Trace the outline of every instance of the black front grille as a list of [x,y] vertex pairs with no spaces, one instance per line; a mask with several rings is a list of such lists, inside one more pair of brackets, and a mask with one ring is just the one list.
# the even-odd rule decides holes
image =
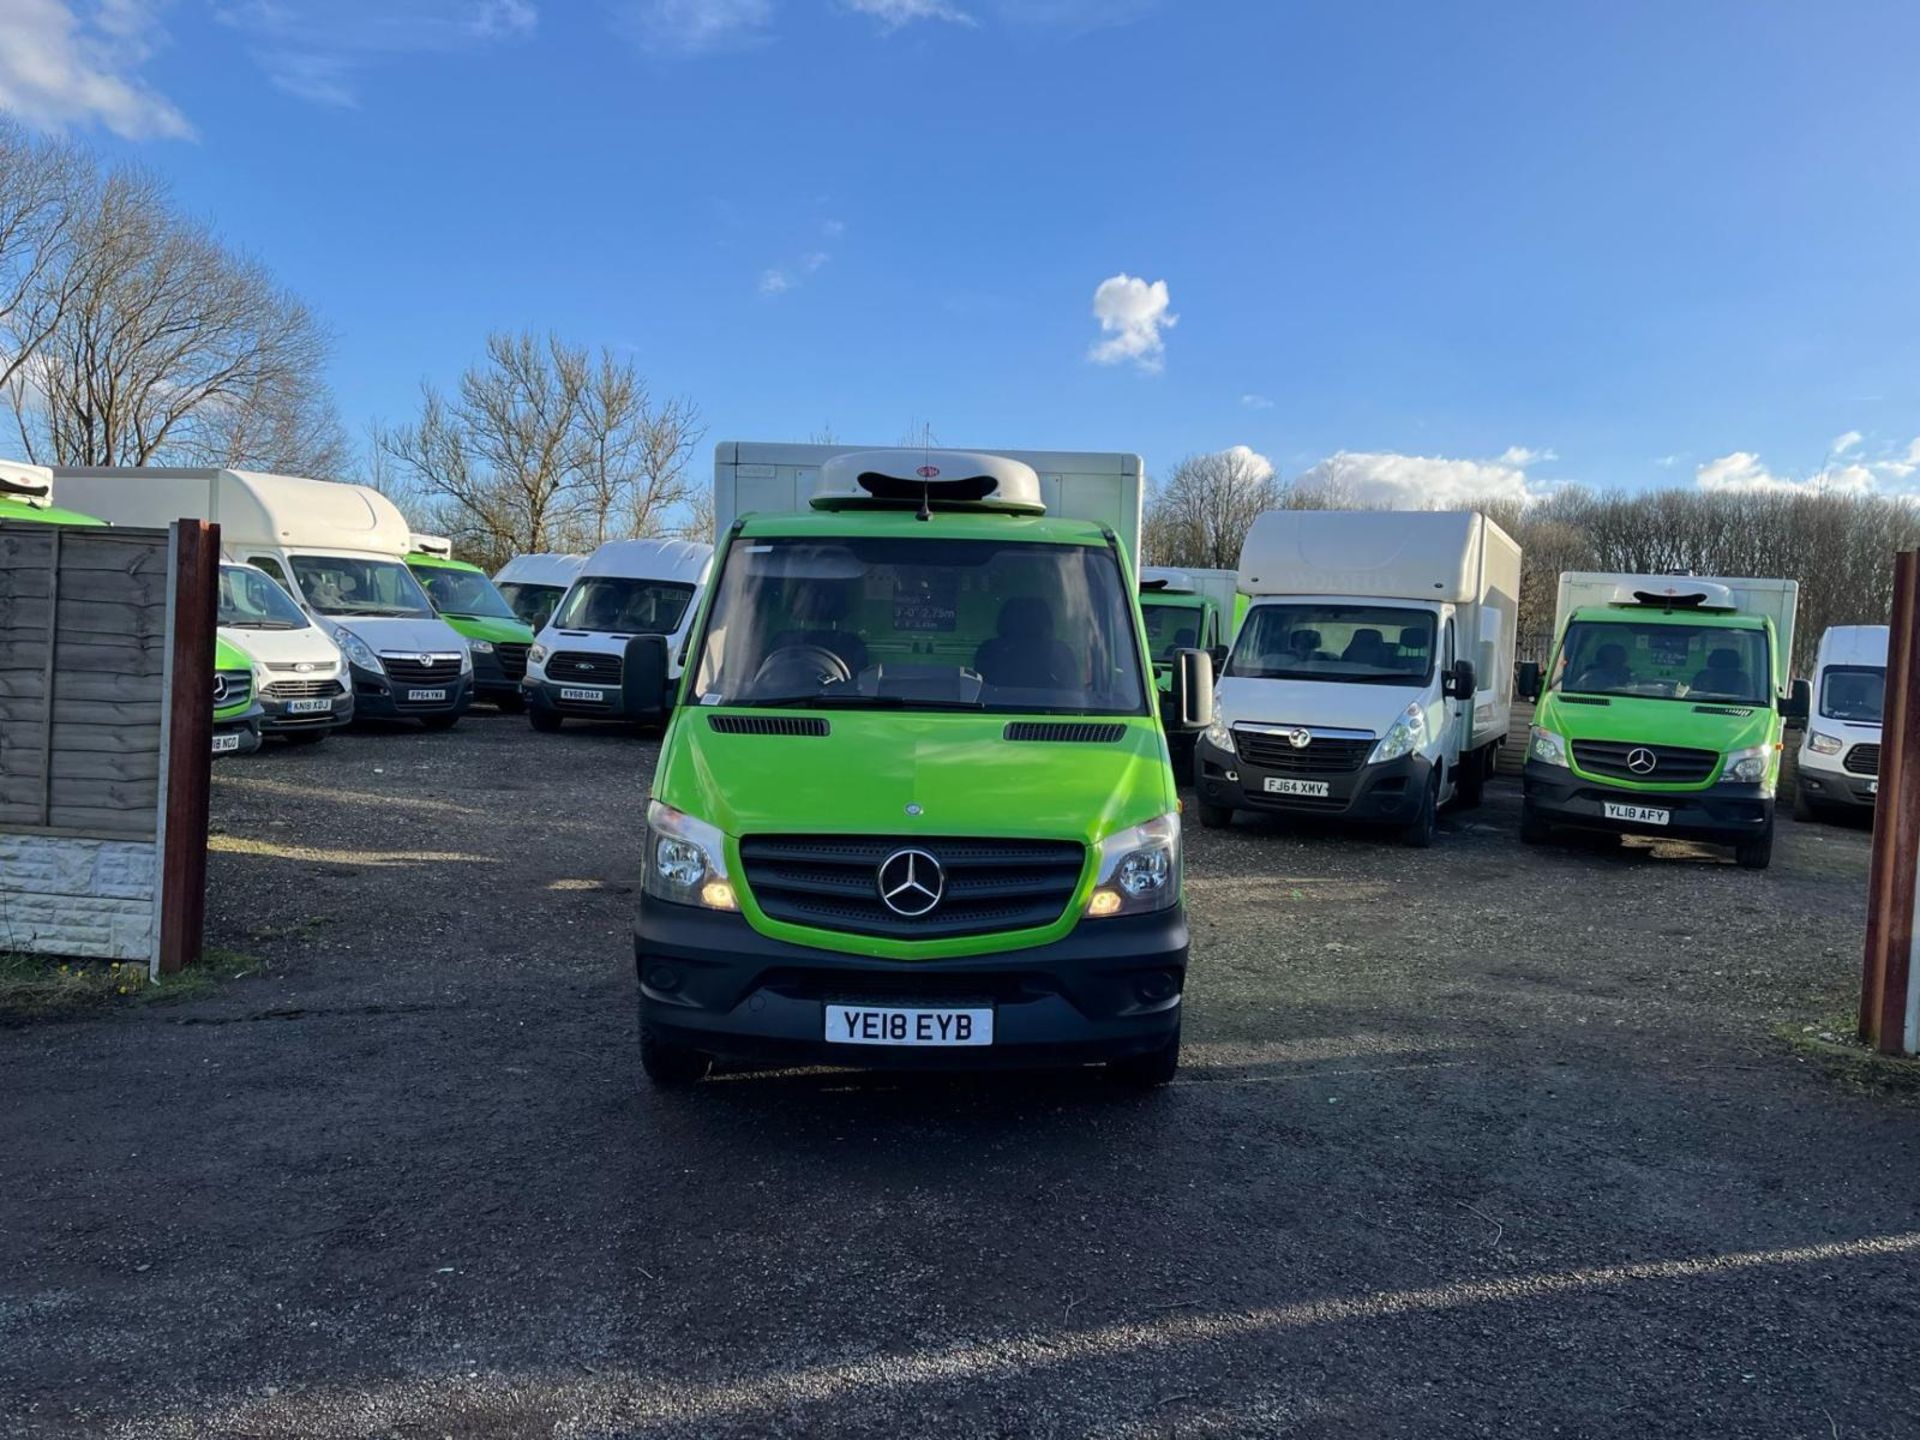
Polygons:
[[530,645],[525,643],[495,643],[495,656],[504,677],[510,680],[518,681],[525,675]]
[[278,681],[270,682],[262,693],[267,697],[280,700],[331,698],[344,692],[339,681],[332,679],[308,680]]
[[[1717,767],[1720,757],[1716,751],[1661,745],[1647,745],[1631,741],[1575,740],[1573,744],[1574,761],[1588,774],[1651,784],[1696,784],[1707,780]],[[1637,767],[1629,761],[1637,755],[1643,762]],[[1648,755],[1654,763],[1649,768],[1644,762]]]
[[214,707],[219,711],[250,703],[254,691],[251,673],[244,671],[223,671],[217,673],[214,682]]
[[1878,743],[1855,744],[1847,753],[1843,762],[1844,768],[1849,772],[1862,775],[1877,776],[1879,767],[1880,747]]
[[1071,722],[1011,722],[1004,727],[1003,736],[1004,740],[1018,742],[1086,743],[1111,744],[1122,740],[1126,727],[1117,723]]
[[[910,939],[933,939],[1045,927],[1060,918],[1079,883],[1086,860],[1086,847],[1074,842],[937,837],[813,836],[748,836],[739,843],[746,884],[764,912],[775,920],[850,933]],[[915,917],[898,914],[881,899],[879,870],[897,851],[920,850],[936,859],[945,879],[939,901],[927,914]]]
[[427,657],[424,661],[420,655],[395,655],[382,653],[380,657],[383,668],[389,680],[399,685],[453,687],[461,676],[461,661],[456,657]]
[[1238,756],[1251,766],[1290,775],[1321,775],[1353,772],[1363,765],[1376,744],[1372,738],[1331,738],[1314,736],[1305,747],[1296,748],[1287,736],[1237,729],[1232,731]]
[[621,656],[570,651],[560,651],[551,656],[546,663],[546,675],[555,684],[579,683],[600,686],[619,686],[622,682],[623,667]]
[[802,737],[824,737],[830,733],[829,721],[818,717],[714,715],[708,717],[709,728],[717,733]]

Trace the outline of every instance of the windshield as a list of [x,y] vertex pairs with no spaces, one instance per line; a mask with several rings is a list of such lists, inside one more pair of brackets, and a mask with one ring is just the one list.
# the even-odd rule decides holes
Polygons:
[[517,618],[489,579],[482,573],[442,566],[410,566],[438,612],[462,617],[512,619]]
[[305,614],[280,586],[263,573],[243,566],[224,564],[220,568],[218,591],[218,625],[236,628],[286,630],[307,628],[311,623]]
[[517,582],[498,583],[497,589],[517,618],[537,630],[544,626],[566,591],[563,586]]
[[399,561],[339,556],[294,554],[289,558],[298,586],[314,610],[327,615],[433,618],[433,608],[409,569]]
[[678,627],[695,591],[692,584],[620,577],[600,576],[581,579],[570,589],[551,622],[558,628],[617,634],[672,634]]
[[1852,666],[1835,666],[1827,669],[1822,676],[1819,707],[1821,716],[1846,722],[1883,724],[1885,673],[1884,667]]
[[1224,673],[1236,677],[1406,685],[1423,684],[1432,676],[1436,613],[1407,607],[1345,604],[1336,601],[1259,604],[1250,609]]
[[793,539],[736,541],[729,551],[708,626],[695,685],[701,703],[926,709],[961,708],[1025,713],[1144,714],[1144,693],[1133,629],[1133,606],[1114,554],[1106,548],[979,540],[849,537],[824,541]]
[[1170,664],[1177,649],[1198,647],[1202,643],[1200,631],[1203,620],[1203,610],[1198,606],[1143,600],[1140,605],[1146,630],[1150,655],[1155,664]]
[[1766,635],[1762,629],[1623,621],[1577,621],[1567,628],[1553,685],[1567,693],[1747,704],[1767,704],[1770,668]]

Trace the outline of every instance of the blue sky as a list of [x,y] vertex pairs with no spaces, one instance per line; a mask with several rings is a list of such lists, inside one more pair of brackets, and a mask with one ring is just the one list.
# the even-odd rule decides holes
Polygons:
[[1183,454],[1246,444],[1291,477],[1330,464],[1364,492],[1415,501],[1565,482],[1920,489],[1920,134],[1911,90],[1920,8],[1909,3],[1333,3],[1281,0],[0,0],[0,105],[154,166],[229,238],[265,258],[338,332],[334,380],[349,425],[407,416],[422,378],[451,381],[493,328],[530,326],[629,349],[658,390],[694,397],[714,439],[839,437],[888,443],[925,419],[944,443],[1138,450],[1162,473]]

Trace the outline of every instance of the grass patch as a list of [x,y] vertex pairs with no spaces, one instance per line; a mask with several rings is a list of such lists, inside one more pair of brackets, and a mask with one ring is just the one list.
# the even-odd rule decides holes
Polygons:
[[1809,1023],[1777,1025],[1774,1032],[1796,1054],[1848,1088],[1920,1103],[1920,1059],[1889,1057],[1867,1047],[1857,1039],[1855,1016],[1841,1011]]
[[0,1023],[21,1023],[78,1018],[116,1008],[175,1003],[204,996],[222,984],[260,967],[252,957],[209,947],[199,964],[175,975],[149,980],[145,966],[138,963],[56,959],[17,953],[0,953]]

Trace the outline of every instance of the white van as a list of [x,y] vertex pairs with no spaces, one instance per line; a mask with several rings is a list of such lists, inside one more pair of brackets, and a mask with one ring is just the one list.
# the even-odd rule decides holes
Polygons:
[[1251,603],[1217,686],[1214,722],[1197,742],[1194,773],[1201,824],[1224,827],[1236,810],[1314,814],[1397,826],[1409,845],[1430,845],[1439,806],[1477,803],[1509,724],[1521,550],[1500,528],[1477,513],[1274,511],[1258,516],[1244,543],[1237,576]]
[[[684,648],[712,564],[713,546],[682,540],[634,539],[607,542],[594,551],[535,641],[522,687],[532,728],[544,732],[558,731],[566,718],[625,720],[645,725],[664,724],[681,672]],[[628,694],[624,661],[629,642],[641,634],[667,637],[667,685],[665,696]]]
[[183,517],[218,522],[224,558],[256,566],[285,588],[318,622],[349,660],[356,717],[419,719],[427,728],[450,729],[467,709],[472,691],[472,660],[465,643],[438,615],[405,562],[412,531],[390,499],[365,486],[226,469],[224,468],[56,468],[62,499],[115,524],[161,526]]
[[494,585],[521,621],[537,631],[543,628],[586,562],[586,556],[558,553],[535,553],[514,557],[493,576]]
[[1815,661],[1810,714],[1797,754],[1798,776],[1793,800],[1795,819],[1808,820],[1830,811],[1870,811],[1877,797],[1889,630],[1887,626],[1841,626],[1828,628],[1821,637]]
[[218,621],[221,635],[253,660],[255,694],[263,710],[261,733],[299,743],[316,742],[353,720],[355,703],[341,650],[280,585],[257,566],[226,561],[219,566]]

